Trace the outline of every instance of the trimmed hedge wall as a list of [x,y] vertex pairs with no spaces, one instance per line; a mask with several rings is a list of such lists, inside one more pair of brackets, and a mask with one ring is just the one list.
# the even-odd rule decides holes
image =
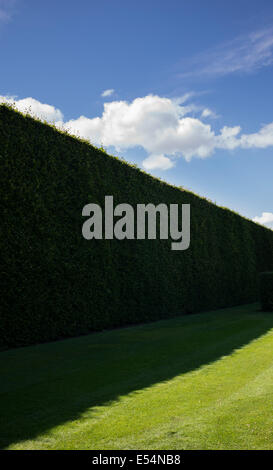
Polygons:
[[260,296],[261,306],[263,311],[273,311],[273,272],[263,272],[261,273],[260,274]]
[[[1,217],[0,252],[2,293],[1,298],[0,339],[1,347],[11,347],[52,340],[106,328],[152,320],[255,301],[258,297],[257,272],[273,270],[273,232],[246,219],[227,209],[223,209],[192,193],[169,185],[83,141],[3,105],[0,108],[0,171]],[[138,203],[191,204],[191,245],[187,251],[171,251],[171,240],[84,240],[81,231],[83,222],[82,209],[85,204],[92,202],[104,207],[104,195],[114,195],[114,204],[126,202],[135,207]]]

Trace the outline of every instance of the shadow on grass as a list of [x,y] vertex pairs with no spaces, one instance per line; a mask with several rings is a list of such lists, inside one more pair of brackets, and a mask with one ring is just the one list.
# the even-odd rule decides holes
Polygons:
[[109,404],[120,397],[201,367],[231,353],[264,334],[273,327],[273,315],[259,312],[257,305],[248,305],[219,311],[177,318],[134,327],[98,333],[83,337],[7,351],[0,353],[0,449],[6,448],[11,444],[24,440],[31,439],[65,422],[79,419],[84,411],[91,408]]

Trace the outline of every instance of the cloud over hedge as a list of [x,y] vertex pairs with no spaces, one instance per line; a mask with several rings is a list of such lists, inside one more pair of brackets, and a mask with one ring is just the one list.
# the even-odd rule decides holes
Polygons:
[[273,145],[273,122],[262,126],[257,132],[250,134],[242,133],[240,126],[225,126],[217,133],[205,119],[210,116],[207,109],[201,111],[199,117],[196,117],[196,107],[184,103],[190,96],[174,99],[152,95],[137,98],[130,102],[124,101],[117,101],[105,102],[102,115],[91,118],[84,116],[65,122],[61,111],[53,106],[41,103],[33,98],[17,99],[1,96],[0,102],[13,102],[20,111],[30,110],[31,114],[55,123],[72,133],[88,139],[95,145],[114,146],[118,151],[140,146],[148,153],[142,165],[147,169],[159,169],[166,170],[174,166],[176,158],[182,157],[189,161],[194,157],[201,158],[206,158],[213,154],[216,149],[232,150],[236,148],[265,148]]

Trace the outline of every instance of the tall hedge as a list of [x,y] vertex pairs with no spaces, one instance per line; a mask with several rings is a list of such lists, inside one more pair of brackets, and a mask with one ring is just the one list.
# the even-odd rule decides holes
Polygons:
[[[273,270],[273,232],[239,216],[230,210],[221,208],[188,191],[173,187],[104,152],[83,141],[2,105],[0,109],[0,181],[1,203],[0,262],[2,292],[1,296],[0,341],[1,347],[13,347],[81,334],[96,330],[255,301],[258,296],[257,272]],[[84,240],[81,232],[84,219],[81,214],[84,205],[93,202],[103,207],[105,195],[113,195],[115,204],[126,202],[134,207],[140,203],[191,204],[191,245],[187,251],[171,251],[171,240]]]
[[273,312],[273,272],[264,272],[260,273],[260,298],[261,306],[263,311],[269,311]]

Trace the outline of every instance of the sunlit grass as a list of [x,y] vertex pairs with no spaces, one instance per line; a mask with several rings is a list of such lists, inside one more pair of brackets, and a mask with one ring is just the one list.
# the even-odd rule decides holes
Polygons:
[[1,421],[0,436],[1,448],[16,449],[273,449],[273,315],[259,312],[256,304],[116,330],[104,332],[74,339],[2,352],[0,356],[1,368],[0,398],[1,402]]

